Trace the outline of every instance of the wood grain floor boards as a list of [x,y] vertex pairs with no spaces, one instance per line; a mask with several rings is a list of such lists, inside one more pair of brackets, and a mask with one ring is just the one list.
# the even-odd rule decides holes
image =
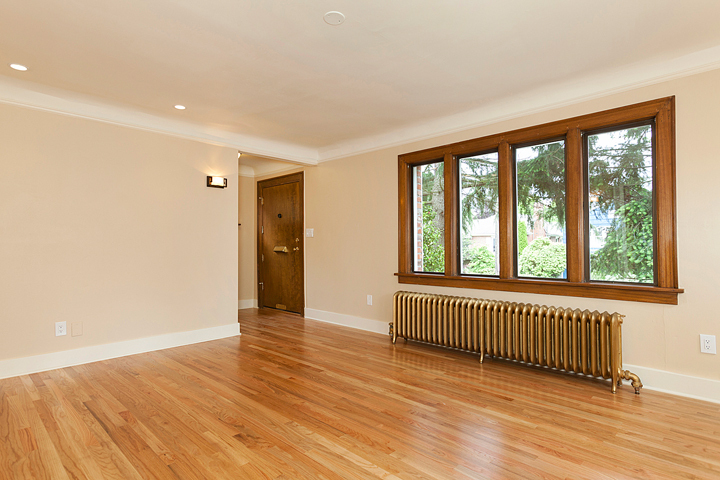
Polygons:
[[0,380],[0,479],[258,479],[281,480],[312,479],[461,480],[496,479],[720,479],[720,405],[649,391],[637,396],[627,386],[612,396],[605,382],[489,359],[481,366],[474,355],[401,341],[394,347],[387,336],[320,323],[284,313],[251,309],[238,312],[243,336],[13,378]]

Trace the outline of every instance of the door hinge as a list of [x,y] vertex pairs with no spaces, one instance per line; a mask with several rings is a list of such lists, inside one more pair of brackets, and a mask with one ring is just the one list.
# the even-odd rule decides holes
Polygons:
[[264,205],[264,199],[263,197],[259,197],[259,198],[261,201],[261,205]]
[[264,262],[264,254],[261,254],[261,261]]
[[264,234],[264,226],[261,226],[261,234]]
[[259,286],[260,285],[262,290],[264,291],[264,284],[263,282],[259,282]]

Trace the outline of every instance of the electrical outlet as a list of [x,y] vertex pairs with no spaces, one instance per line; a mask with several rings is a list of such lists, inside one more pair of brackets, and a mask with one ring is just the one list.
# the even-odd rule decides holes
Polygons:
[[701,353],[716,354],[716,339],[715,335],[705,335],[701,334],[700,336],[701,346],[701,350],[700,348]]
[[67,329],[66,322],[64,321],[62,322],[56,322],[55,325],[55,335],[58,336],[63,336],[67,335]]
[[372,295],[367,295],[367,305],[372,305]]
[[83,322],[73,322],[71,325],[71,335],[72,337],[81,336],[83,335]]

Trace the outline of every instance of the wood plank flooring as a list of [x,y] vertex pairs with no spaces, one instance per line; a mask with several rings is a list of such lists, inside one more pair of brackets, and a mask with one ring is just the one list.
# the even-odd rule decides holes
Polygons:
[[394,347],[387,336],[325,324],[282,313],[240,310],[242,336],[37,374],[0,380],[0,479],[392,479],[720,479],[720,406],[646,390],[638,397],[628,385],[612,396],[608,384],[489,359],[481,366],[473,355],[400,341]]

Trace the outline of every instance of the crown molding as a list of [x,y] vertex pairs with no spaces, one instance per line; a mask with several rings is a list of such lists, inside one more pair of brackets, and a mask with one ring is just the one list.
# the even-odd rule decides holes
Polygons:
[[0,75],[0,103],[15,105],[168,135],[236,149],[244,153],[295,163],[299,166],[310,165],[432,139],[444,135],[460,133],[481,127],[590,100],[720,68],[720,46],[716,46],[675,58],[643,62],[546,86],[492,101],[479,108],[386,132],[342,142],[317,149],[301,145],[269,140],[213,128],[181,120],[151,114],[89,96]]
[[295,172],[305,168],[308,165],[292,164],[294,165],[281,166],[277,166],[270,168],[254,168],[247,165],[239,165],[239,171],[238,175],[242,177],[255,178],[262,178],[270,176],[274,176],[288,172]]
[[645,62],[551,85],[496,100],[479,108],[417,124],[381,134],[351,140],[319,149],[319,163],[427,140],[450,134],[457,133],[505,121],[631,90],[713,70],[720,68],[720,45],[676,58],[658,62]]
[[70,116],[94,120],[102,122],[201,142],[219,146],[234,148],[244,153],[306,165],[317,165],[317,150],[299,145],[267,140],[256,137],[231,132],[185,121],[146,113],[126,106],[105,101],[89,96],[0,75],[0,103],[25,107]]

